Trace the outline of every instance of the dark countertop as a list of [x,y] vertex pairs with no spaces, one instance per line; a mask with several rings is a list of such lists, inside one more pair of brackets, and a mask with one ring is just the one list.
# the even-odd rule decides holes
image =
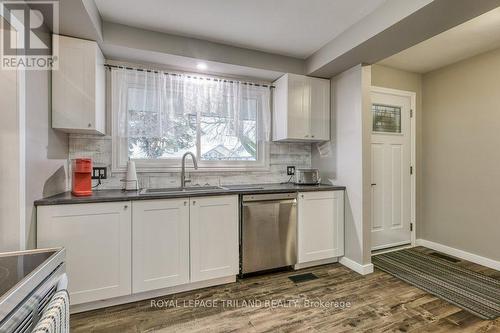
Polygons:
[[163,199],[208,196],[239,194],[257,194],[274,193],[297,192],[322,191],[345,190],[345,186],[338,186],[322,184],[318,185],[304,185],[282,184],[250,184],[246,185],[223,185],[221,189],[202,190],[179,192],[141,194],[137,191],[107,190],[95,190],[91,196],[81,197],[73,196],[70,192],[66,192],[38,200],[34,202],[34,206],[69,204],[108,202],[138,200]]

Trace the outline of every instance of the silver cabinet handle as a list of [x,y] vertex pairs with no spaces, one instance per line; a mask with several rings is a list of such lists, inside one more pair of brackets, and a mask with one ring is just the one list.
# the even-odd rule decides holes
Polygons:
[[193,201],[193,207],[196,203],[196,201]]
[[124,206],[125,211],[128,207],[128,205],[124,205]]
[[376,186],[377,184],[376,183],[372,183],[371,186]]
[[304,195],[302,193],[301,198],[304,198]]
[[313,138],[316,136],[312,135],[310,136]]
[[90,122],[88,125],[89,128],[93,126],[92,125]]
[[184,206],[188,205],[187,204],[187,201],[184,201]]

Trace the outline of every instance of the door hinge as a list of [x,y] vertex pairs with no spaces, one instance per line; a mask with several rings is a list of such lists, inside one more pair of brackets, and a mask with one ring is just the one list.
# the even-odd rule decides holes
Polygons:
[[413,175],[413,166],[410,166],[410,175]]
[[410,231],[413,231],[413,223],[410,223]]
[[414,110],[410,109],[410,116],[412,119],[413,115],[413,111]]

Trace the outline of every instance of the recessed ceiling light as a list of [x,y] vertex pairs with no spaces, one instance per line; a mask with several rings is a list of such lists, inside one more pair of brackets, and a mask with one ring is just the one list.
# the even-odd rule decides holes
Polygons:
[[208,66],[207,65],[206,63],[199,63],[196,65],[197,69],[202,70],[206,70]]

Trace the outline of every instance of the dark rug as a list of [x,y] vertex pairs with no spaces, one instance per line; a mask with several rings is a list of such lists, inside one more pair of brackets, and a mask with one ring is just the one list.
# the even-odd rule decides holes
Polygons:
[[493,320],[500,316],[500,281],[462,267],[451,261],[432,254],[426,254],[413,249],[406,249],[373,256],[372,261],[375,267],[457,306],[483,319]]

